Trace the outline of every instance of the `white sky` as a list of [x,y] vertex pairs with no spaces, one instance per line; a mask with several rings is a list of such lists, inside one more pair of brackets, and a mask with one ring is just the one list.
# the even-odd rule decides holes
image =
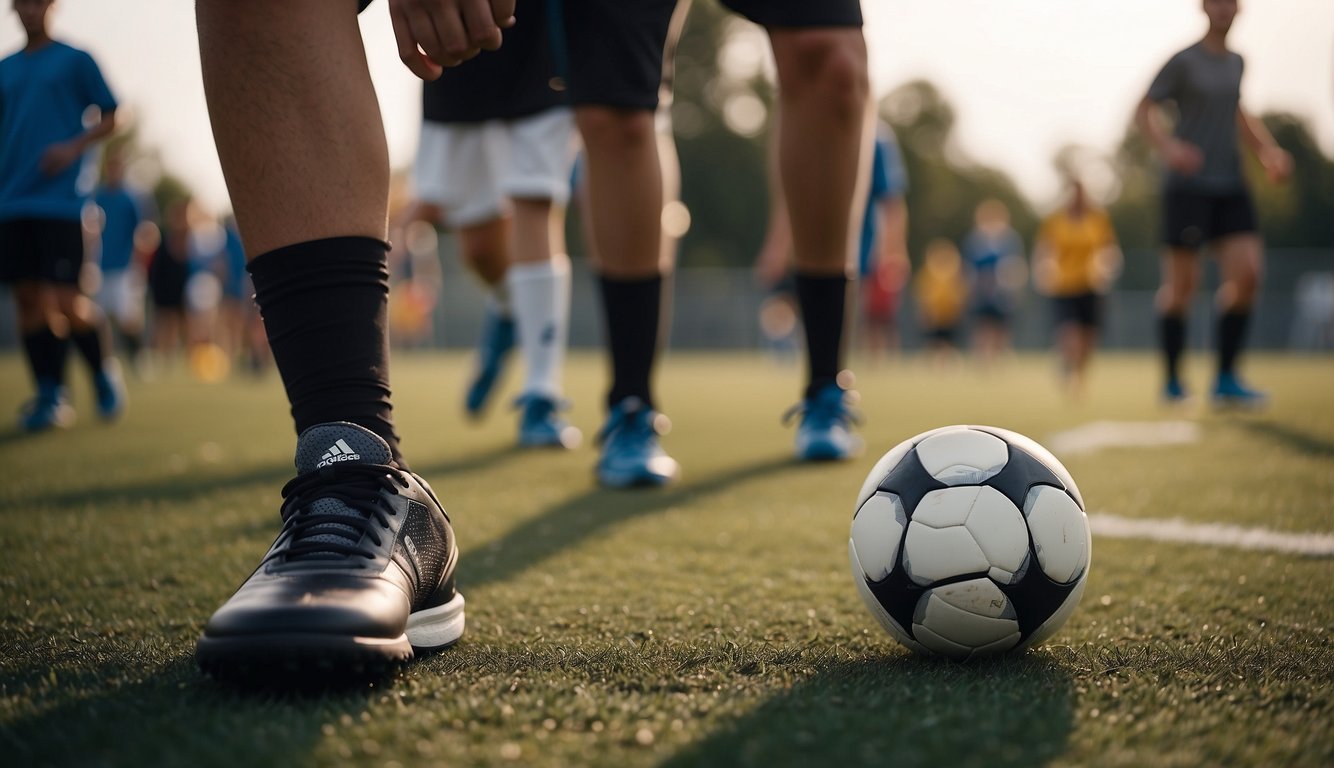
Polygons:
[[[1031,198],[1043,203],[1058,191],[1050,157],[1065,143],[1078,143],[1109,151],[1120,139],[1136,102],[1165,58],[1202,36],[1205,24],[1198,0],[863,0],[875,92],[880,94],[919,76],[937,84],[957,110],[957,141],[967,155],[1008,171]],[[94,54],[121,103],[135,109],[143,143],[160,148],[166,167],[192,184],[205,203],[216,209],[226,208],[226,193],[216,158],[201,89],[192,2],[185,0],[58,0],[52,19],[53,35]],[[1229,42],[1248,59],[1242,100],[1251,111],[1284,110],[1306,116],[1326,153],[1334,156],[1334,0],[1246,0]],[[362,27],[386,123],[392,165],[407,166],[415,149],[420,110],[418,84],[397,59],[384,0],[362,13]],[[0,52],[7,54],[23,45],[22,29],[6,3],[0,26]]]

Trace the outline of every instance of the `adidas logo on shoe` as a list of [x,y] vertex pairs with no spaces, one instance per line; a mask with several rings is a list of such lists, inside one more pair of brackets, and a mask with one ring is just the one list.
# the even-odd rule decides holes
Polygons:
[[340,438],[325,452],[316,466],[318,469],[335,463],[349,461],[359,460],[363,457],[357,453],[346,443],[344,439]]

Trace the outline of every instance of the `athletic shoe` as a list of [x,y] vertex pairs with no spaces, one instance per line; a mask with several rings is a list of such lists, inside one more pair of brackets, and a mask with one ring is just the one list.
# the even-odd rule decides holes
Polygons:
[[559,412],[568,408],[568,404],[564,401],[536,394],[526,394],[515,400],[515,406],[521,409],[519,428],[519,445],[526,447],[555,447],[571,449],[578,446],[582,436],[579,430],[571,425],[559,416]]
[[38,394],[20,408],[19,421],[20,428],[27,432],[34,433],[56,428],[67,428],[75,422],[75,412],[67,400],[65,387],[57,383],[42,380],[38,386]]
[[849,459],[861,453],[862,440],[851,433],[852,424],[861,422],[861,417],[851,408],[850,401],[856,397],[833,382],[821,388],[812,396],[792,407],[783,417],[784,423],[789,423],[797,414],[801,417],[796,436],[796,456],[799,461],[828,461]]
[[614,488],[661,486],[674,482],[679,476],[679,464],[662,450],[658,437],[670,429],[670,423],[666,417],[653,410],[637,397],[628,397],[611,407],[607,421],[599,432],[598,439],[602,446],[602,453],[596,468],[597,480],[604,486]]
[[479,341],[474,369],[467,387],[465,406],[467,414],[473,418],[480,418],[504,369],[510,352],[514,346],[516,333],[514,320],[510,317],[503,315],[493,307],[488,307],[484,318],[482,335]]
[[1178,405],[1186,403],[1189,399],[1189,395],[1182,384],[1178,379],[1169,379],[1165,385],[1162,396],[1163,402],[1168,405]]
[[127,400],[126,392],[119,362],[113,358],[106,358],[102,367],[94,376],[94,385],[99,416],[105,421],[113,421],[123,414]]
[[464,598],[454,589],[458,550],[448,517],[427,482],[393,464],[387,443],[374,433],[348,422],[315,425],[300,434],[296,455],[297,476],[283,488],[282,530],[255,572],[209,620],[197,645],[197,660],[202,670],[220,680],[260,687],[341,687],[373,680],[414,656],[414,649],[435,650],[455,643],[464,631]]
[[1217,379],[1212,394],[1212,402],[1215,407],[1251,409],[1262,408],[1268,404],[1268,394],[1249,388],[1235,374],[1220,374]]

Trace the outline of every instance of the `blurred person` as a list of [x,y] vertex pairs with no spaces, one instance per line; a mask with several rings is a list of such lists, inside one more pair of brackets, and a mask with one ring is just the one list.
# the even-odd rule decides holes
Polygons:
[[[588,197],[612,370],[597,478],[608,487],[661,486],[679,477],[679,465],[663,450],[659,437],[667,421],[656,410],[651,385],[666,307],[664,284],[673,267],[661,249],[664,205],[663,167],[654,135],[654,116],[674,0],[657,0],[630,4],[603,0],[566,6],[571,94],[588,161]],[[859,443],[849,430],[855,417],[840,381],[853,215],[858,186],[869,84],[858,0],[814,4],[796,1],[725,0],[725,5],[766,28],[776,60],[779,80],[780,180],[789,205],[795,256],[797,293],[807,341],[808,378],[802,400],[793,412],[801,418],[796,441],[796,454],[802,460],[843,459],[855,455]]]
[[147,266],[147,278],[151,308],[153,369],[168,364],[180,352],[186,348],[189,337],[187,326],[186,288],[190,275],[190,228],[189,199],[173,201],[167,205],[154,249]]
[[137,362],[144,346],[146,287],[144,256],[140,250],[141,228],[147,220],[137,195],[126,187],[124,181],[125,163],[123,146],[108,146],[104,155],[102,181],[92,198],[100,214],[100,257],[101,287],[96,299],[106,313],[117,338],[122,342],[128,360]]
[[970,310],[974,324],[972,335],[974,355],[981,364],[988,365],[1009,350],[1015,288],[1015,274],[1023,270],[1023,241],[1011,226],[1009,209],[998,199],[988,199],[979,204],[975,211],[973,229],[964,237],[961,252],[970,283]]
[[[82,212],[95,180],[89,149],[114,131],[117,103],[94,60],[85,52],[51,38],[47,20],[54,0],[14,0],[12,7],[26,33],[25,47],[0,61],[0,281],[12,287],[22,345],[35,382],[36,396],[21,410],[20,427],[31,432],[69,425],[74,416],[65,385],[65,360],[71,342],[92,371],[98,414],[107,421],[123,413],[126,399],[118,363],[111,353],[110,326],[102,309],[79,289],[85,251]],[[94,111],[99,115],[90,127],[85,127],[85,113]]]
[[561,12],[560,0],[518,0],[514,13],[525,21],[510,31],[511,42],[499,51],[486,53],[423,85],[421,138],[413,174],[418,202],[407,216],[457,230],[463,263],[487,286],[487,305],[476,360],[465,394],[465,412],[474,419],[484,415],[516,340],[525,362],[526,376],[516,405],[520,410],[518,441],[523,446],[573,448],[581,434],[559,414],[566,408],[562,381],[569,326],[571,272],[564,241],[564,221],[574,155],[574,118],[561,85],[547,17]]
[[1083,184],[1078,179],[1072,179],[1066,205],[1043,220],[1038,234],[1034,257],[1034,278],[1039,292],[1051,298],[1057,343],[1062,363],[1061,369],[1066,390],[1072,397],[1079,398],[1084,392],[1088,366],[1097,344],[1102,321],[1104,298],[1120,269],[1121,254],[1110,219],[1105,211],[1092,205]]
[[914,278],[914,291],[917,302],[922,330],[931,361],[938,364],[956,358],[958,354],[958,336],[968,297],[969,288],[960,253],[954,243],[947,239],[937,237],[928,244],[921,268]]
[[[1264,256],[1253,203],[1243,171],[1238,139],[1255,153],[1271,184],[1285,181],[1292,172],[1292,157],[1278,145],[1260,120],[1246,112],[1239,102],[1244,63],[1242,56],[1227,47],[1227,36],[1239,10],[1238,0],[1202,0],[1208,26],[1204,38],[1170,58],[1151,83],[1135,114],[1136,125],[1156,152],[1165,169],[1162,191],[1164,251],[1161,286],[1156,299],[1165,372],[1162,396],[1168,404],[1184,402],[1189,396],[1179,371],[1186,338],[1186,316],[1201,273],[1200,252],[1207,247],[1220,266],[1221,282],[1216,295],[1218,365],[1211,396],[1215,405],[1253,407],[1265,405],[1267,396],[1244,382],[1236,370],[1261,278]],[[1170,130],[1166,125],[1160,107],[1171,103],[1179,116]]]
[[[282,529],[262,563],[206,623],[195,654],[202,669],[221,678],[262,686],[352,684],[413,657],[415,651],[440,649],[457,641],[464,630],[464,600],[454,587],[458,550],[449,519],[429,484],[408,470],[393,422],[389,382],[387,235],[389,176],[387,144],[356,15],[370,1],[331,3],[327,0],[199,0],[196,9],[204,86],[218,152],[249,261],[248,267],[298,435],[295,461],[298,474],[283,490]],[[401,58],[412,72],[426,79],[502,42],[502,28],[513,25],[513,0],[387,0]]]

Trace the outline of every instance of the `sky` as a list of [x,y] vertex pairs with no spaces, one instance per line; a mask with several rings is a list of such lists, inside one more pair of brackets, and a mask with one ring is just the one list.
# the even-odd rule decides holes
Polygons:
[[[1199,0],[863,0],[873,91],[879,96],[910,80],[925,78],[936,84],[957,110],[956,142],[965,155],[1008,172],[1033,201],[1046,205],[1060,192],[1051,157],[1070,142],[1109,152],[1122,138],[1134,107],[1163,61],[1202,36],[1205,26]],[[206,205],[218,212],[229,207],[202,95],[192,2],[188,0],[58,0],[50,22],[54,37],[93,53],[122,104],[131,107],[143,144],[159,148],[166,168],[189,182]],[[1306,118],[1326,154],[1334,156],[1334,0],[1244,0],[1229,44],[1247,58],[1242,103],[1253,112],[1284,110]],[[416,147],[420,110],[418,81],[398,61],[385,1],[379,0],[359,19],[385,121],[393,167],[408,167]],[[7,54],[21,47],[25,36],[6,2],[0,24],[0,52]]]

